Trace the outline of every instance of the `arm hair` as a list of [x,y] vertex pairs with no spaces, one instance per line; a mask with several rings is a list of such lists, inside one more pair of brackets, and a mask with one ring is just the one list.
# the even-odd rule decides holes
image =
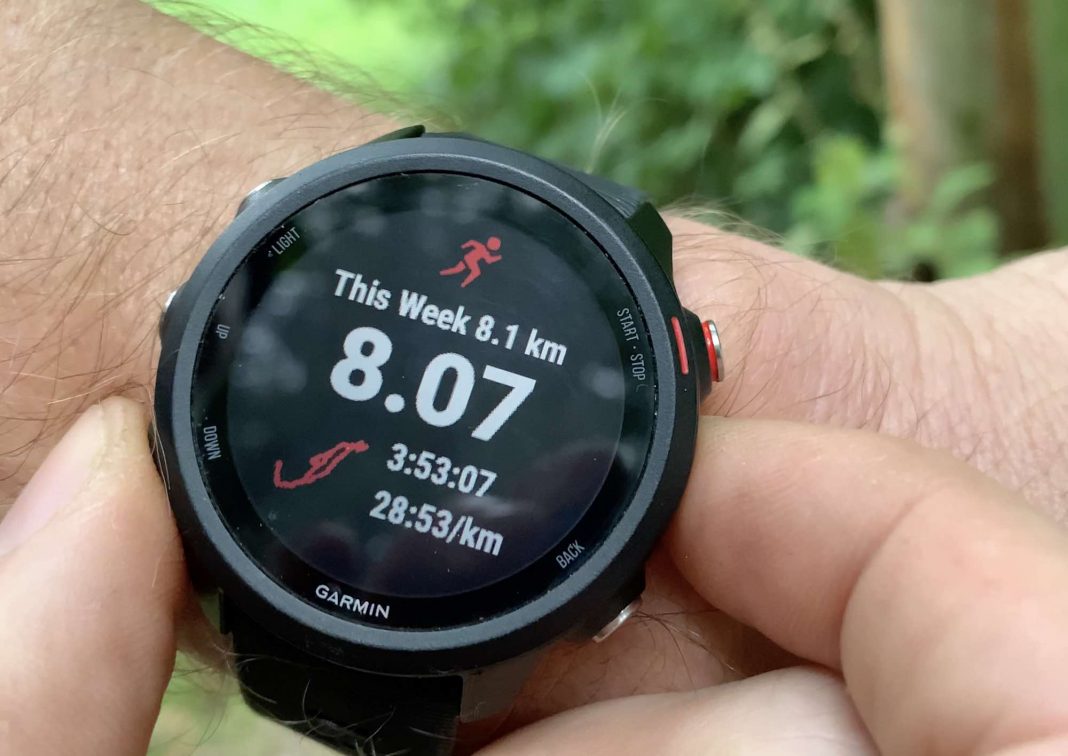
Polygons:
[[[14,497],[56,436],[87,405],[118,391],[149,397],[157,354],[155,331],[162,302],[230,219],[241,196],[262,179],[279,176],[394,127],[390,120],[336,95],[367,83],[325,66],[324,78],[309,84],[236,51],[134,0],[5,0],[0,13],[0,219],[3,229],[0,265],[0,513]],[[237,26],[184,0],[167,3],[224,37]],[[308,52],[272,34],[271,45],[291,69],[308,59]],[[309,79],[316,67],[307,61],[299,72]]]

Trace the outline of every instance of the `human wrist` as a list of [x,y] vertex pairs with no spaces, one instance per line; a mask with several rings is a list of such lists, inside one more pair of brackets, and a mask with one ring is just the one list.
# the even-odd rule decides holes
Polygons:
[[0,216],[5,222],[4,297],[0,299],[1,412],[4,443],[0,451],[0,508],[13,497],[55,437],[84,406],[108,394],[131,390],[144,396],[152,381],[156,352],[155,325],[165,295],[183,279],[209,243],[225,225],[244,193],[264,179],[283,174],[390,128],[386,119],[368,115],[333,95],[278,72],[132,0],[89,3],[59,0],[42,5],[16,0],[0,7],[0,21],[12,42],[0,49],[0,76],[9,91],[0,107]]
[[1068,316],[1068,249],[1033,256],[980,276],[931,285],[899,287],[898,294],[926,325],[917,332],[917,350],[932,367],[921,399],[924,429],[915,436],[926,445],[947,448],[1062,521],[1068,523],[1068,463],[1062,451],[1068,442],[1068,410],[1065,405],[1064,355],[1068,352],[1068,334],[1062,326]]

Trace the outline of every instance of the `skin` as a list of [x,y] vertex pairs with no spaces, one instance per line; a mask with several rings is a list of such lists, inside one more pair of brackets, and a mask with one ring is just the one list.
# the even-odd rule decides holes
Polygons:
[[[691,485],[675,526],[649,568],[645,615],[599,646],[564,646],[548,654],[498,733],[585,704],[639,694],[649,697],[574,711],[495,746],[502,753],[569,752],[678,736],[678,753],[790,749],[790,732],[816,749],[880,747],[891,753],[994,751],[1064,734],[1056,679],[1064,679],[1063,535],[1054,523],[1068,520],[1068,429],[1062,354],[1068,353],[1068,256],[1049,252],[968,281],[925,286],[870,283],[691,221],[675,218],[676,278],[683,303],[719,324],[728,357],[728,377],[702,409],[705,413],[766,420],[707,420]],[[92,486],[35,497],[26,483],[61,434],[85,406],[116,392],[147,400],[155,362],[155,318],[165,295],[183,279],[249,187],[391,129],[393,124],[267,67],[129,0],[6,0],[0,11],[0,209],[4,222],[0,308],[0,500],[20,502],[0,525],[0,607],[0,664],[13,681],[0,696],[0,752],[143,752],[179,636],[196,635],[178,542],[144,444],[143,419],[124,401],[104,405],[103,452],[91,454]],[[859,428],[909,440],[916,445],[834,428]],[[772,418],[822,424],[823,428],[767,423]],[[42,467],[43,483],[68,477]],[[799,658],[820,666],[784,670]]]
[[[1008,490],[949,455],[881,435],[776,421],[703,419],[693,479],[666,541],[675,563],[700,597],[752,626],[800,658],[797,665],[714,687],[636,695],[574,709],[513,733],[484,750],[490,756],[607,753],[873,754],[1062,753],[1068,746],[1068,643],[1068,535]],[[138,404],[118,397],[90,409],[49,456],[0,527],[0,603],[11,620],[0,625],[0,657],[7,682],[0,690],[0,744],[7,753],[143,753],[168,676],[187,596],[178,542],[146,441],[147,422]]]

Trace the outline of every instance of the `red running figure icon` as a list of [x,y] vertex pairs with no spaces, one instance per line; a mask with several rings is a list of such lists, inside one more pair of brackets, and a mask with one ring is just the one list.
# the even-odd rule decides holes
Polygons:
[[330,449],[316,454],[309,459],[309,469],[299,478],[292,480],[283,480],[281,476],[283,464],[283,460],[276,460],[273,472],[273,483],[277,489],[290,490],[303,486],[308,485],[329,475],[345,457],[353,453],[361,453],[367,451],[370,447],[363,440],[355,442],[342,441]]
[[495,236],[491,236],[485,244],[476,240],[470,240],[462,244],[462,249],[468,250],[460,261],[454,266],[440,271],[439,275],[444,276],[456,275],[468,271],[467,275],[461,284],[461,288],[464,288],[481,276],[481,263],[491,264],[501,260],[503,256],[492,254],[501,248],[501,240]]

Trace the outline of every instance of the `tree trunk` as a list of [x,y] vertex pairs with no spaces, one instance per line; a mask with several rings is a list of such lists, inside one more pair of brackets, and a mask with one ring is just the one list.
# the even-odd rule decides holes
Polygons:
[[1054,243],[1068,245],[1068,60],[1065,48],[1068,43],[1068,4],[1061,0],[1031,0],[1032,8],[1031,25],[1039,105],[1038,110],[1038,127],[1042,158],[1042,185],[1045,201],[1044,206],[1049,219]]
[[[941,179],[956,167],[983,161],[995,171],[996,181],[987,196],[978,198],[994,206],[1001,221],[1004,250],[1034,249],[1047,242],[1048,235],[1040,189],[1035,116],[1036,108],[1026,0],[880,0],[884,62],[892,123],[900,131],[906,166],[904,194],[906,209],[916,213],[925,206]],[[1059,6],[1064,0],[1040,0]]]
[[988,104],[993,139],[991,156],[997,179],[992,192],[993,203],[1001,220],[1003,248],[1007,252],[1038,250],[1049,243],[1050,238],[1040,176],[1041,152],[1038,125],[1038,108],[1032,50],[1029,2],[1025,0],[996,0],[996,52],[995,56],[997,97]]

